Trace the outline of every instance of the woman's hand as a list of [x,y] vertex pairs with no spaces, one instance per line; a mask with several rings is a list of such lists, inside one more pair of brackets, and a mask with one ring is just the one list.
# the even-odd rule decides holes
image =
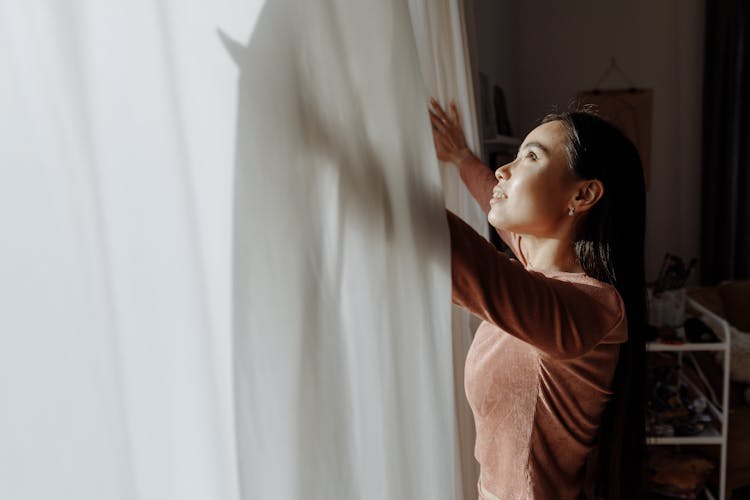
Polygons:
[[450,162],[458,166],[462,160],[473,154],[467,146],[466,142],[455,103],[451,102],[450,107],[452,117],[448,115],[433,97],[430,101],[431,108],[428,109],[432,125],[434,143],[438,159],[442,161]]

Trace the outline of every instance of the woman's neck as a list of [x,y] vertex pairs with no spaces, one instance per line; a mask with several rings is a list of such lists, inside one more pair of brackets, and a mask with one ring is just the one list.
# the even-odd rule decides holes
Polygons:
[[544,238],[528,235],[522,235],[523,252],[527,262],[526,263],[529,268],[543,272],[558,272],[583,273],[584,271],[576,257],[573,243],[570,239]]

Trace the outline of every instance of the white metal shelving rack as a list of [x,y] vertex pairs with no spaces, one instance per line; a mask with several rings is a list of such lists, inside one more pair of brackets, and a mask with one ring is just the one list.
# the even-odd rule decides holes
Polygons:
[[[723,371],[723,380],[720,406],[715,405],[696,384],[686,376],[682,376],[682,381],[704,397],[709,403],[708,408],[713,415],[719,427],[711,426],[698,435],[690,436],[658,437],[647,437],[647,445],[715,445],[720,446],[719,483],[719,500],[725,500],[727,440],[729,407],[729,380],[730,344],[731,340],[730,327],[727,321],[713,313],[697,302],[688,297],[687,302],[687,308],[713,329],[719,338],[721,342],[709,343],[701,343],[667,344],[653,342],[646,344],[647,351],[654,352],[676,352],[677,362],[681,367],[684,355],[690,356],[692,352],[703,351],[714,351],[723,353],[722,357]],[[711,500],[715,498],[710,491],[706,489],[706,494]]]

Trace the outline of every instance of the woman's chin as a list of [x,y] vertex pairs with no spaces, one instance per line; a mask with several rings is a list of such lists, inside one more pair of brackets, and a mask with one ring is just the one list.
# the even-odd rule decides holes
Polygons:
[[493,206],[488,213],[487,219],[490,225],[497,229],[504,229],[502,217],[498,214],[496,209]]

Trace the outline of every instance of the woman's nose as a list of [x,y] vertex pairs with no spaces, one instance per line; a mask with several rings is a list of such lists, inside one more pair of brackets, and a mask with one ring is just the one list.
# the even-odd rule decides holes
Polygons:
[[507,180],[508,176],[508,168],[510,164],[505,164],[495,170],[495,176],[498,181],[503,180]]

